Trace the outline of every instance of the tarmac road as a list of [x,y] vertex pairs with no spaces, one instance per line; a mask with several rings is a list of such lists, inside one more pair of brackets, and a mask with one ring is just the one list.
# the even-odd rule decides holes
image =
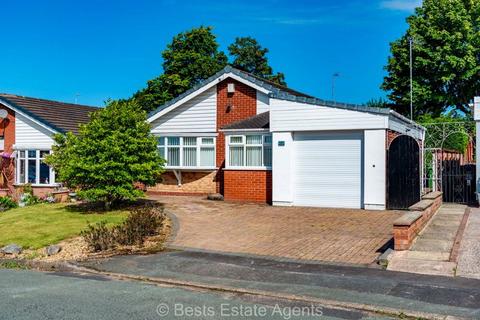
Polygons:
[[347,319],[392,319],[387,317],[375,316],[352,310],[339,310],[285,301],[262,301],[245,295],[223,294],[190,290],[172,287],[163,287],[139,282],[112,280],[106,277],[72,273],[46,273],[24,270],[12,270],[0,269],[0,319],[113,319],[117,320],[122,319],[219,319],[223,318],[240,319]]

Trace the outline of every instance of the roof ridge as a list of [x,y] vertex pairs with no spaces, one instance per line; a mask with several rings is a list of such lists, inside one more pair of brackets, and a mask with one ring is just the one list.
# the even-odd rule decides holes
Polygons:
[[82,104],[78,104],[74,103],[61,101],[48,99],[40,98],[33,97],[20,95],[9,93],[4,93],[0,92],[0,97],[11,98],[17,98],[33,100],[47,102],[60,103],[58,104],[70,105],[78,107],[84,107],[88,108],[97,109],[101,107]]

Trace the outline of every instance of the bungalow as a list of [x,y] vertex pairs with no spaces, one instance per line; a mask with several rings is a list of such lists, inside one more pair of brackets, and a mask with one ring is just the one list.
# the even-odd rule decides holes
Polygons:
[[7,94],[0,94],[0,150],[1,154],[0,175],[0,194],[13,193],[15,188],[29,182],[32,186],[35,194],[41,196],[51,192],[59,185],[55,180],[55,173],[48,165],[43,162],[44,157],[51,152],[54,134],[70,132],[77,133],[80,124],[89,122],[88,114],[98,108],[86,106]]
[[[420,199],[422,148],[425,129],[414,122],[391,110],[324,101],[230,67],[227,67],[190,90],[161,106],[147,116],[153,133],[157,137],[159,153],[167,160],[166,170],[160,182],[148,190],[165,194],[183,195],[221,193],[226,200],[251,201],[283,206],[310,206],[375,209],[404,208]],[[51,192],[57,185],[54,171],[43,162],[44,156],[51,152],[54,133],[78,132],[79,124],[89,122],[88,114],[97,108],[0,93],[0,193],[13,193],[15,188],[26,183],[32,184],[35,193],[41,195]]]
[[154,135],[158,136],[158,150],[167,161],[166,170],[162,181],[148,190],[165,194],[198,194],[221,193],[226,200],[251,201],[284,206],[309,206],[378,209],[406,207],[419,200],[421,182],[421,147],[424,137],[425,129],[414,122],[391,110],[324,101],[288,88],[278,85],[228,66],[213,76],[186,92],[156,109],[148,117]]

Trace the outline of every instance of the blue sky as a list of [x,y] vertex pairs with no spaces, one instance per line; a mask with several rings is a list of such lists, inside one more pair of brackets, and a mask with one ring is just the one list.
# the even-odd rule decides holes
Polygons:
[[286,1],[274,0],[252,1],[209,0],[195,1],[98,0],[56,1],[10,1],[2,0],[1,4],[3,12],[0,33],[2,44],[0,51],[0,92],[5,92],[70,102],[79,94],[78,103],[101,106],[106,99],[127,97],[144,86],[146,81],[162,73],[160,52],[176,33],[201,25],[212,25],[223,50],[238,36],[252,36],[270,50],[269,58],[274,70],[285,72],[288,86],[321,98],[331,99],[331,74],[340,72],[336,87],[336,100],[359,104],[385,95],[379,88],[384,75],[383,67],[387,60],[390,42],[401,36],[407,27],[405,19],[422,0],[363,0]]

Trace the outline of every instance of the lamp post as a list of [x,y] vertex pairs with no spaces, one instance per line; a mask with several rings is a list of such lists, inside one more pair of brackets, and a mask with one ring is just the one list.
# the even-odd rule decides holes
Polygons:
[[410,69],[410,117],[412,121],[413,119],[413,41],[414,43],[413,37],[409,37],[408,39],[409,43],[409,55],[410,61],[409,65]]
[[332,76],[332,100],[335,104],[336,101],[335,100],[335,79],[340,76],[340,73],[339,72],[335,72]]

